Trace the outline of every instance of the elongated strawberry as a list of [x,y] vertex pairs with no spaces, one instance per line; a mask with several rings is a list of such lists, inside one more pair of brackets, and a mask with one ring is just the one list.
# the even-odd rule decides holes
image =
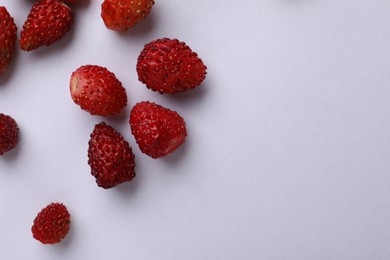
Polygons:
[[40,211],[34,220],[31,230],[34,238],[44,244],[55,244],[60,242],[67,234],[70,228],[70,215],[66,207],[61,203],[51,203]]
[[12,59],[13,53],[16,45],[17,35],[17,28],[13,19],[5,7],[1,6],[0,9],[0,73],[5,72]]
[[174,39],[163,38],[147,43],[138,58],[137,71],[139,80],[152,90],[160,92],[161,94],[166,93],[174,94],[192,89],[200,85],[205,78],[207,68],[197,54],[190,49],[184,42]]
[[101,15],[106,27],[109,29],[122,32],[126,31],[145,18],[145,16],[149,14],[154,4],[154,0],[105,0],[102,4]]
[[129,144],[120,133],[110,126],[103,122],[96,125],[93,131],[89,142],[88,157],[89,158],[88,163],[91,168],[91,173],[96,179],[97,185],[106,189],[113,187],[124,182],[131,181],[135,176],[135,166],[134,155]]
[[70,8],[60,0],[40,0],[34,4],[24,24],[21,32],[19,41],[21,49],[27,51],[33,50],[45,45],[50,45],[63,38],[66,33],[71,30],[73,23],[73,14]]
[[104,116],[112,115],[120,112],[127,104],[127,96],[126,91],[119,80],[118,80],[114,74],[107,69],[103,67],[95,65],[86,65],[79,68],[74,72],[72,74],[70,84],[70,89],[72,100],[84,110],[89,112],[90,114]]
[[13,149],[14,149],[18,142],[19,136],[19,129],[15,120],[10,116],[0,113],[0,155],[2,155],[7,152]]
[[136,104],[133,108],[130,115],[130,122],[131,130],[141,151],[151,157],[156,158],[164,157],[177,149],[185,140],[187,133],[184,120],[178,113],[151,102],[145,101]]

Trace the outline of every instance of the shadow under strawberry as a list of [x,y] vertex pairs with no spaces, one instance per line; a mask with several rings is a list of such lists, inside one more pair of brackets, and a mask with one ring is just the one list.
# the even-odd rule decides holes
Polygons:
[[[122,196],[128,201],[128,199],[134,197],[134,195],[141,186],[140,183],[142,182],[140,181],[141,177],[137,175],[136,176],[131,182],[127,182],[120,184],[110,190],[113,190]],[[138,172],[137,165],[136,163],[136,173]]]
[[128,124],[130,111],[130,107],[129,102],[128,102],[125,108],[118,114],[113,115],[105,117],[101,117],[102,120],[107,122],[117,127],[122,124],[125,123],[127,126]]
[[77,2],[72,4],[68,4],[74,11],[79,8],[86,8],[90,5],[91,1],[92,0],[78,0]]
[[188,156],[187,155],[188,149],[189,144],[190,146],[190,136],[187,136],[186,141],[176,150],[172,153],[162,158],[158,159],[159,161],[160,159],[163,163],[168,165],[172,167],[177,166],[180,164],[184,163],[184,157]]
[[[162,94],[164,99],[165,98],[167,99],[171,102],[183,107],[196,106],[201,106],[200,101],[205,98],[207,94],[210,90],[208,89],[210,88],[208,78],[207,80],[207,76],[206,79],[201,85],[194,89],[189,90],[185,92],[174,94]],[[162,95],[159,93],[154,91],[155,95]]]

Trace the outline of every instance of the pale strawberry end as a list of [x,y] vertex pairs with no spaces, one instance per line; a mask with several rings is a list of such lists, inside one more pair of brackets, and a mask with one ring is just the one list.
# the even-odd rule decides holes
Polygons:
[[71,89],[72,97],[77,91],[77,87],[79,79],[78,78],[76,75],[73,75],[71,81]]
[[179,148],[184,141],[184,140],[181,135],[180,137],[175,138],[170,140],[170,144],[165,151],[166,154],[168,154],[174,151]]

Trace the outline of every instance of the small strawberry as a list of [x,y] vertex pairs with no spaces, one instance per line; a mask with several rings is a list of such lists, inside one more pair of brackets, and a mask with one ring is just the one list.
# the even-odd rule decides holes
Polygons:
[[59,40],[69,31],[70,31],[73,24],[73,14],[70,8],[60,0],[40,0],[34,4],[24,24],[21,32],[19,41],[21,49],[25,51],[30,51],[45,45],[50,45]]
[[0,73],[5,72],[7,68],[11,61],[13,53],[14,52],[17,38],[17,28],[14,22],[14,20],[10,15],[5,7],[1,6],[0,9]]
[[60,242],[67,234],[70,228],[70,215],[66,207],[61,203],[51,203],[40,211],[34,220],[31,230],[34,238],[44,244],[55,244]]
[[121,82],[116,78],[115,74],[111,72],[106,68],[94,65],[86,65],[79,68],[74,72],[72,74],[70,84],[70,91],[73,101],[77,104],[84,110],[89,112],[90,114],[104,116],[112,115],[120,112],[127,104],[127,96],[126,91]]
[[125,32],[126,31],[145,18],[145,16],[149,14],[154,4],[154,0],[105,0],[101,6],[101,15],[106,27],[112,30]]
[[130,115],[130,122],[131,130],[141,151],[151,157],[156,159],[167,155],[177,149],[185,140],[187,133],[184,120],[177,112],[168,109],[154,103],[148,102],[143,102],[137,103],[133,108]]
[[197,54],[190,49],[184,42],[180,42],[176,39],[163,38],[155,40],[145,45],[145,46],[138,58],[137,69],[139,80],[152,90],[160,92],[161,94],[166,93],[172,94],[192,89],[200,85],[205,78],[207,68]]
[[11,117],[7,115],[0,113],[0,155],[2,155],[7,152],[11,150],[17,145],[18,141],[19,133],[19,129],[15,120]]
[[105,189],[111,188],[123,182],[131,181],[135,176],[135,166],[134,155],[129,144],[120,133],[110,126],[103,122],[96,125],[93,131],[89,142],[88,157],[89,158],[88,163],[91,168],[91,173],[96,179],[97,185]]

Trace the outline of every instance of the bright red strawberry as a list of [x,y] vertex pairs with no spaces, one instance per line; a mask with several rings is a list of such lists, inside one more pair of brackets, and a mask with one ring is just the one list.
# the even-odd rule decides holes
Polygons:
[[70,91],[73,101],[86,111],[93,115],[107,116],[119,113],[127,104],[127,96],[126,91],[121,82],[117,79],[115,75],[106,68],[94,65],[86,65],[79,68],[74,72],[72,74],[70,84]]
[[178,113],[151,102],[140,102],[135,105],[132,110],[130,116],[130,122],[131,130],[141,151],[151,157],[156,159],[167,155],[177,149],[185,140],[187,133],[184,120]]
[[11,150],[17,145],[18,141],[19,133],[19,129],[15,120],[11,117],[7,115],[0,113],[0,155],[2,155],[7,152]]
[[137,69],[139,80],[152,90],[160,92],[161,94],[166,93],[172,94],[192,89],[200,85],[205,78],[207,68],[197,54],[190,49],[184,42],[180,42],[176,39],[163,38],[147,43],[138,58]]
[[70,8],[60,0],[40,0],[34,4],[24,24],[21,32],[19,41],[21,49],[27,51],[33,50],[45,45],[50,45],[59,40],[69,31],[70,31],[73,24],[73,14]]
[[154,4],[154,0],[105,0],[102,4],[101,15],[104,22],[107,28],[112,30],[125,32],[126,31],[145,18],[145,16],[149,14]]
[[88,163],[91,168],[91,173],[96,179],[97,186],[107,189],[113,187],[124,182],[131,181],[135,176],[135,166],[134,155],[129,144],[120,133],[110,126],[103,122],[96,125],[89,141],[88,158],[89,158]]
[[17,34],[17,28],[14,22],[14,20],[10,15],[5,7],[1,6],[0,9],[0,73],[5,72],[7,68],[11,61],[16,44]]
[[44,244],[55,244],[60,242],[67,234],[70,228],[70,215],[66,207],[61,203],[51,203],[40,211],[34,220],[34,222],[31,230],[34,238]]

